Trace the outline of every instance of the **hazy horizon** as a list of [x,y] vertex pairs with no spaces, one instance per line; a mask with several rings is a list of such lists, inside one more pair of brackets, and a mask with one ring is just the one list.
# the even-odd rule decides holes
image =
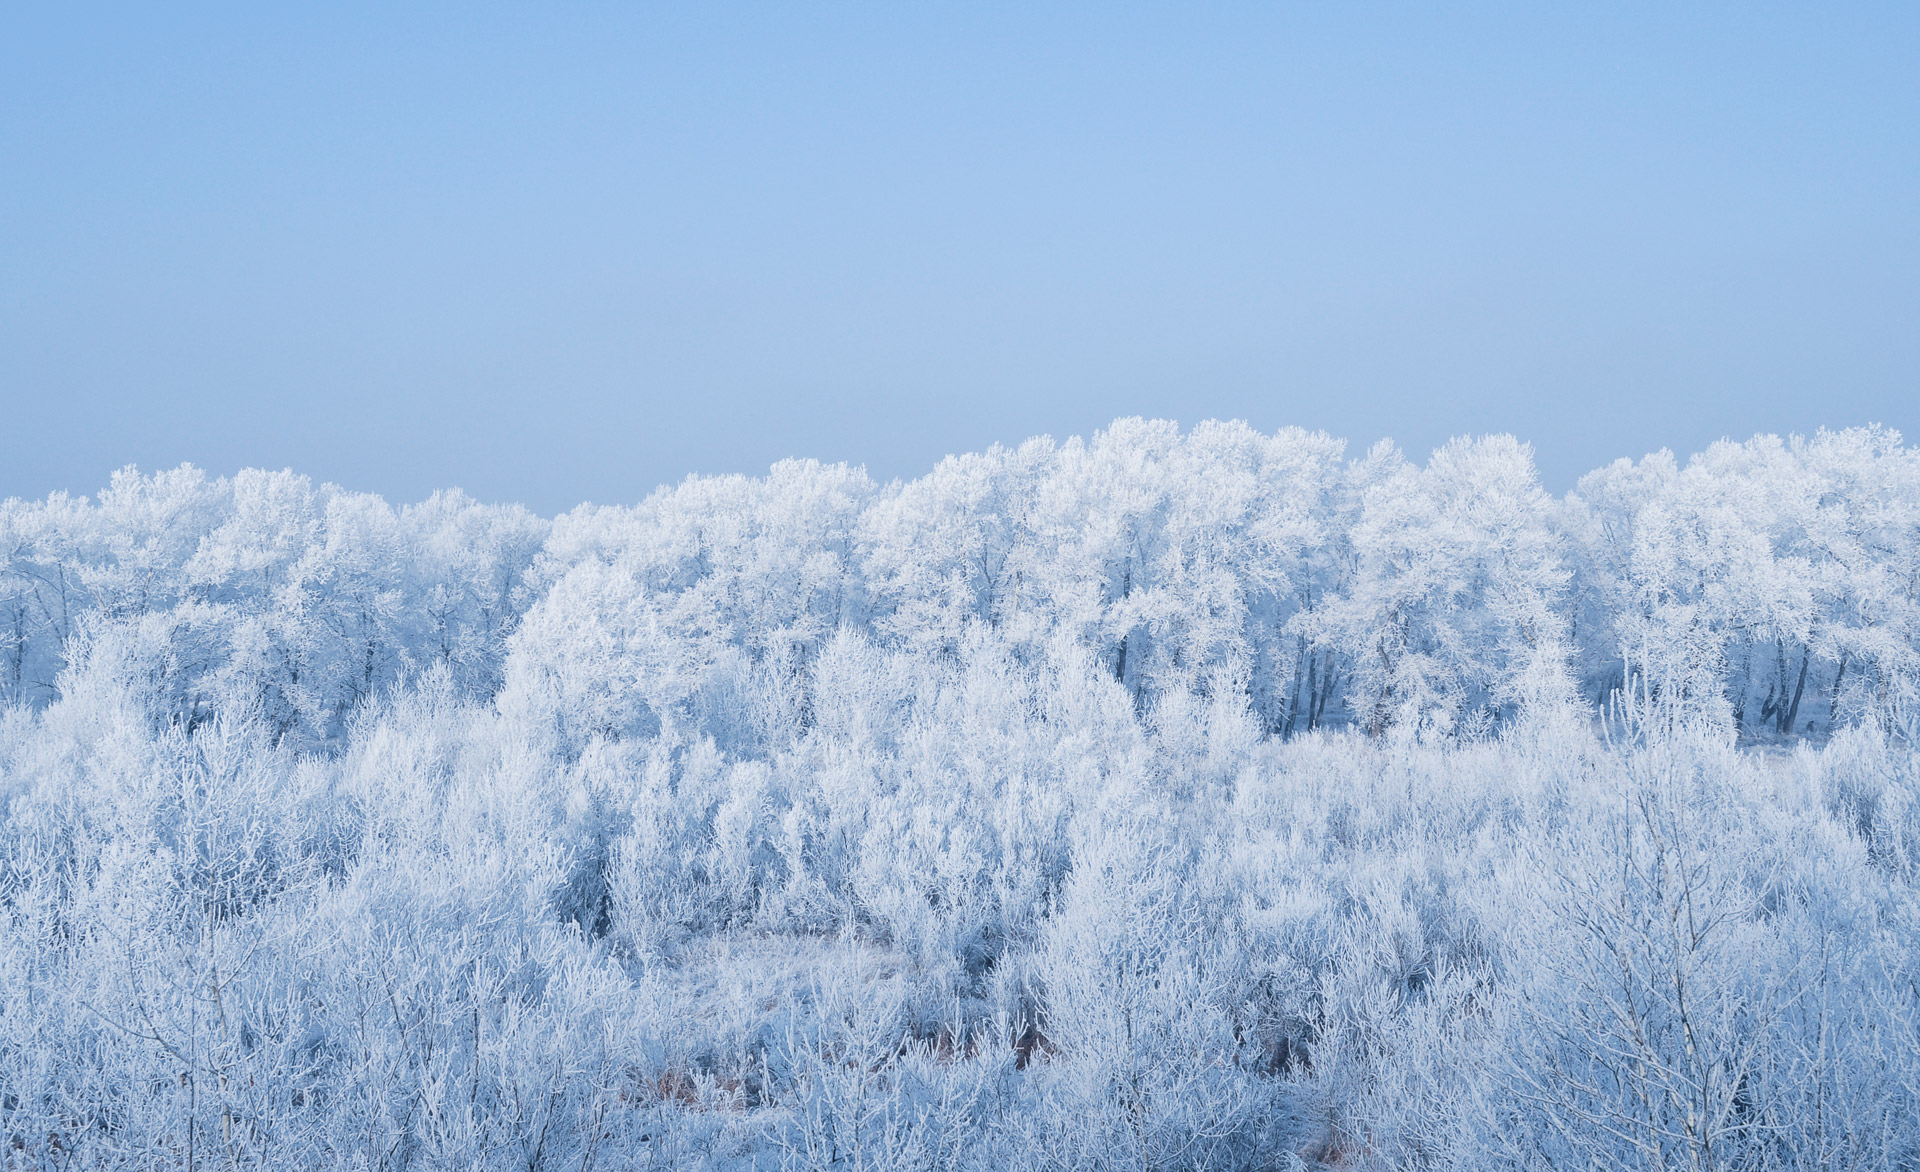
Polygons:
[[[482,504],[520,506],[546,517],[556,517],[581,506],[631,506],[659,492],[670,492],[690,477],[739,475],[765,480],[782,460],[812,457],[780,457],[766,467],[711,473],[691,471],[677,479],[651,484],[627,499],[583,499],[545,510],[526,501],[480,496],[459,483],[441,484],[413,497],[392,496],[351,483],[313,477],[297,466],[270,467],[251,465],[212,469],[189,460],[177,464],[148,466],[128,463],[102,474],[94,487],[78,489],[56,488],[36,496],[14,493],[0,499],[33,502],[63,491],[74,497],[94,497],[107,488],[114,475],[130,470],[145,477],[187,466],[219,479],[229,479],[244,471],[288,472],[351,492],[371,492],[393,504],[417,503],[441,491],[458,491]],[[842,464],[865,473],[879,486],[910,483],[930,477],[944,460],[981,456],[995,449],[1010,450],[1034,440],[1056,445],[1095,442],[1113,427],[1134,420],[1174,423],[1183,436],[1202,424],[1246,424],[1245,420],[1208,419],[1184,421],[1135,416],[1117,418],[1084,434],[1065,436],[1035,435],[1009,441],[996,441],[978,450],[943,453],[923,468],[883,477],[865,465],[850,461],[821,461],[829,466]],[[1391,443],[1406,461],[1423,466],[1443,447],[1454,442],[1512,438],[1528,451],[1538,469],[1538,454],[1530,440],[1507,433],[1462,434],[1448,437],[1429,451],[1412,450],[1386,435],[1367,442],[1317,429],[1302,429],[1311,434],[1326,435],[1345,446],[1345,457],[1350,463],[1363,459],[1377,443]],[[1636,463],[1665,451],[1681,466],[1705,453],[1711,444],[1691,452],[1664,448],[1603,460],[1575,475],[1575,481],[1603,471],[1622,459]],[[1724,436],[1712,442],[1741,445],[1770,438],[1787,443],[1811,439],[1822,433],[1851,432],[1859,428],[1823,427],[1804,433],[1759,433],[1743,437]],[[1575,482],[1559,487],[1541,477],[1541,486],[1557,500],[1576,490]],[[1903,442],[1907,437],[1897,429],[1890,429]],[[1860,426],[1870,428],[1885,426],[1874,422]],[[1263,434],[1275,434],[1284,427]]]

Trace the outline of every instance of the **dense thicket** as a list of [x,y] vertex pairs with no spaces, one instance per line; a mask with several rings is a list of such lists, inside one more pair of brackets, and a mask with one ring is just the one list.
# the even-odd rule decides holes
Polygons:
[[121,472],[101,495],[0,505],[0,1130],[9,1167],[1131,1167],[1920,1167],[1920,456],[1879,428],[1717,446],[1682,466],[1665,453],[1595,471],[1563,500],[1540,489],[1526,447],[1506,437],[1450,443],[1418,467],[1384,444],[1353,460],[1326,435],[1122,420],[1094,438],[949,458],[925,478],[881,487],[855,468],[787,461],[763,478],[693,478],[632,508],[583,507],[551,522],[447,492],[405,509],[286,473]]

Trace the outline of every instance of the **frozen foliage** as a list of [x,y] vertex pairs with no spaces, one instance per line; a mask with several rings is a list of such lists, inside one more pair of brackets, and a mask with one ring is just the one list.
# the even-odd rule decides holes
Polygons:
[[583,507],[552,522],[448,493],[404,509],[285,473],[121,472],[100,496],[0,505],[0,1166],[11,1168],[1920,1169],[1920,457],[1883,429],[1719,445],[1682,466],[1665,453],[1599,470],[1559,501],[1538,487],[1527,448],[1505,437],[1451,443],[1418,467],[1384,444],[1353,460],[1326,435],[1123,420],[1094,438],[953,457],[916,482],[879,486],[852,468],[785,462],[764,478],[693,478],[632,508]]

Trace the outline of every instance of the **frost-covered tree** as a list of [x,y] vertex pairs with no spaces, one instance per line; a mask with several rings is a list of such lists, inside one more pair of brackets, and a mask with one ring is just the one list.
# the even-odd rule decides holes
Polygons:
[[449,492],[406,507],[284,472],[119,471],[102,494],[0,504],[0,1163],[9,1168],[992,1169],[1542,1168],[1911,1169],[1920,1159],[1920,705],[1920,461],[1884,428],[1720,444],[1684,463],[1664,452],[1597,471],[1556,501],[1513,438],[1458,439],[1417,463],[1386,443],[1356,458],[1325,434],[1123,419],[1094,436],[951,457],[922,478],[880,486],[852,467],[785,461],[764,477],[694,477],[630,507],[581,507],[553,521]]

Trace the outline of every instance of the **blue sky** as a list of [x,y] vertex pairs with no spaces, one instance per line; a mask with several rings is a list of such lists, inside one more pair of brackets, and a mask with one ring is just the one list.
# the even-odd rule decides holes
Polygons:
[[1041,433],[1082,434],[1123,413],[1326,428],[1363,446],[1388,435],[1418,455],[1455,433],[1510,431],[1533,442],[1549,488],[1613,457],[1749,434],[1871,422],[1920,428],[1920,6],[1634,5],[405,5],[97,6],[11,5],[0,17],[0,397],[8,440],[0,496],[94,490],[117,465],[281,466],[406,500],[447,485],[552,511],[585,499],[623,502],[691,472],[757,471],[787,454],[864,463],[880,478],[922,472],[943,454]]

